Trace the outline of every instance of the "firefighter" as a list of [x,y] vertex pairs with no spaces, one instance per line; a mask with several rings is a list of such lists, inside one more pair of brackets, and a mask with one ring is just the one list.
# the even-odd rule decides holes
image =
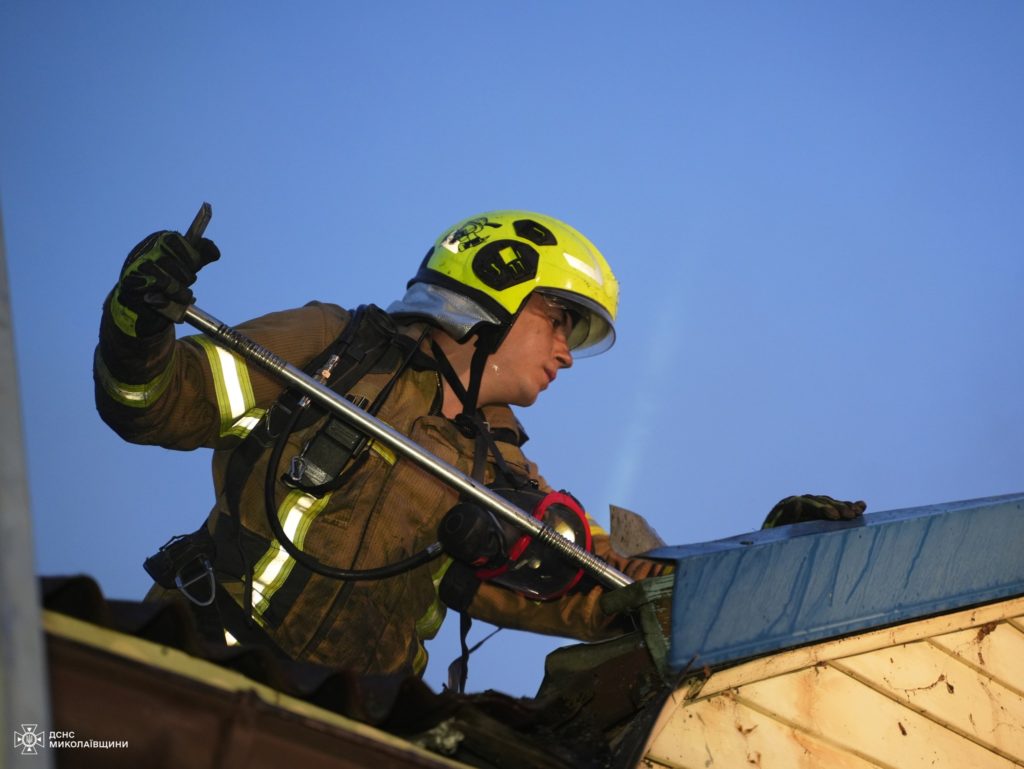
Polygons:
[[[428,658],[423,644],[437,633],[448,607],[501,626],[586,640],[610,637],[631,630],[628,619],[603,613],[600,588],[553,555],[523,543],[482,514],[472,515],[447,485],[284,387],[260,369],[201,335],[177,339],[163,308],[190,304],[197,271],[220,256],[215,243],[162,230],[147,237],[130,252],[104,307],[94,366],[97,408],[105,422],[127,441],[184,450],[212,448],[215,505],[197,532],[174,539],[146,564],[157,581],[150,598],[183,595],[210,639],[259,644],[282,656],[364,673],[422,674]],[[431,247],[402,298],[384,311],[371,305],[352,310],[321,302],[260,317],[237,329],[325,383],[440,458],[527,508],[545,509],[562,532],[636,580],[657,574],[661,566],[650,559],[620,557],[610,548],[608,535],[582,512],[572,495],[555,493],[521,450],[527,436],[509,406],[529,407],[577,358],[606,351],[613,342],[619,285],[603,256],[580,232],[555,218],[524,211],[495,211],[467,219],[446,230]],[[781,502],[769,516],[772,526],[813,517],[851,517],[863,511],[863,503],[841,503],[826,497],[793,497]],[[435,559],[439,529],[445,536],[448,555]]]
[[[420,468],[313,407],[299,414],[296,399],[266,373],[200,335],[176,340],[172,324],[158,311],[163,303],[189,304],[197,269],[219,258],[217,246],[205,238],[193,245],[176,232],[162,231],[147,237],[131,251],[104,308],[94,367],[97,407],[103,419],[127,441],[179,449],[212,448],[216,502],[203,527],[180,542],[172,579],[193,602],[209,635],[264,643],[286,656],[361,672],[422,673],[427,661],[424,642],[436,634],[447,610],[438,590],[467,614],[499,625],[587,640],[609,637],[629,629],[624,620],[601,612],[601,589],[572,573],[569,585],[550,585],[551,573],[532,569],[535,584],[483,581],[447,557],[414,564],[414,557],[437,539],[440,521],[459,501],[455,492]],[[578,357],[606,350],[613,341],[618,285],[603,256],[584,236],[562,221],[525,211],[500,211],[472,217],[445,231],[430,250],[403,297],[384,312],[371,306],[355,311],[317,302],[243,323],[238,329],[296,366],[308,368],[356,403],[468,475],[510,493],[543,495],[551,490],[521,449],[527,437],[509,406],[528,406]],[[658,571],[654,561],[621,558],[610,549],[607,535],[588,518],[589,532],[576,528],[581,545],[589,535],[593,552],[636,579]],[[310,569],[291,556],[271,527],[274,518],[293,545],[315,562]],[[395,564],[398,572],[377,580],[358,577]],[[345,580],[317,572],[316,563],[355,576]]]

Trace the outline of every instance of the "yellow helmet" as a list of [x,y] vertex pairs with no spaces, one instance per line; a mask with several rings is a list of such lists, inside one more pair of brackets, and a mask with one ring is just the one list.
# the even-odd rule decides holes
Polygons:
[[481,325],[496,327],[502,338],[532,293],[538,291],[566,306],[578,318],[568,342],[575,355],[593,355],[608,349],[614,341],[614,326],[618,297],[618,283],[603,256],[591,242],[574,228],[552,217],[524,211],[494,211],[463,220],[444,232],[426,255],[416,276],[409,282],[404,299],[389,306],[389,312],[430,318],[459,341],[482,330]]

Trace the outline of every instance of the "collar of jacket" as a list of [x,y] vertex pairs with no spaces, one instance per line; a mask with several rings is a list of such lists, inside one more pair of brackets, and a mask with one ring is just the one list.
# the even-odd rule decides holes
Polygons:
[[515,445],[520,447],[527,442],[528,436],[525,430],[509,406],[505,405],[491,405],[482,407],[480,411],[485,422],[489,425],[491,433],[495,440]]

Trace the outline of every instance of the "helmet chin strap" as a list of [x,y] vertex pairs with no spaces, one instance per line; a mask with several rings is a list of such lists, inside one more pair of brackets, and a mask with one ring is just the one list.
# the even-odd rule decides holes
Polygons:
[[478,334],[470,363],[468,385],[464,386],[448,358],[436,341],[431,340],[431,350],[439,365],[440,372],[462,405],[462,412],[455,418],[457,422],[473,421],[477,416],[479,409],[479,396],[487,360],[497,349],[495,335],[485,331]]
[[476,417],[479,412],[479,395],[487,361],[491,354],[496,351],[497,345],[486,342],[484,336],[480,335],[477,339],[470,365],[468,388],[464,393],[462,414],[471,418]]
[[483,331],[478,334],[470,364],[468,387],[464,386],[450,361],[436,341],[431,340],[431,350],[438,364],[438,369],[462,405],[462,410],[453,420],[463,434],[475,440],[476,448],[471,476],[482,483],[488,452],[492,455],[498,470],[508,483],[517,488],[524,482],[508,466],[494,442],[489,427],[484,420],[479,408],[479,394],[488,358],[496,351],[503,336],[498,328],[493,331]]

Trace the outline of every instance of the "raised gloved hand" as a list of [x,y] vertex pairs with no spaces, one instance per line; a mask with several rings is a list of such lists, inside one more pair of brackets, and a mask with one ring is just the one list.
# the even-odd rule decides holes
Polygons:
[[198,270],[221,257],[219,250],[211,240],[201,238],[195,248],[179,232],[161,231],[150,235],[133,248],[123,266],[119,281],[111,295],[110,312],[118,328],[130,337],[144,337],[158,334],[173,322],[158,311],[174,304],[188,307],[194,300],[190,287],[195,282]]
[[866,503],[862,501],[854,502],[839,500],[823,495],[802,495],[787,497],[775,505],[766,518],[762,526],[765,529],[813,520],[848,520],[861,516],[866,508]]

